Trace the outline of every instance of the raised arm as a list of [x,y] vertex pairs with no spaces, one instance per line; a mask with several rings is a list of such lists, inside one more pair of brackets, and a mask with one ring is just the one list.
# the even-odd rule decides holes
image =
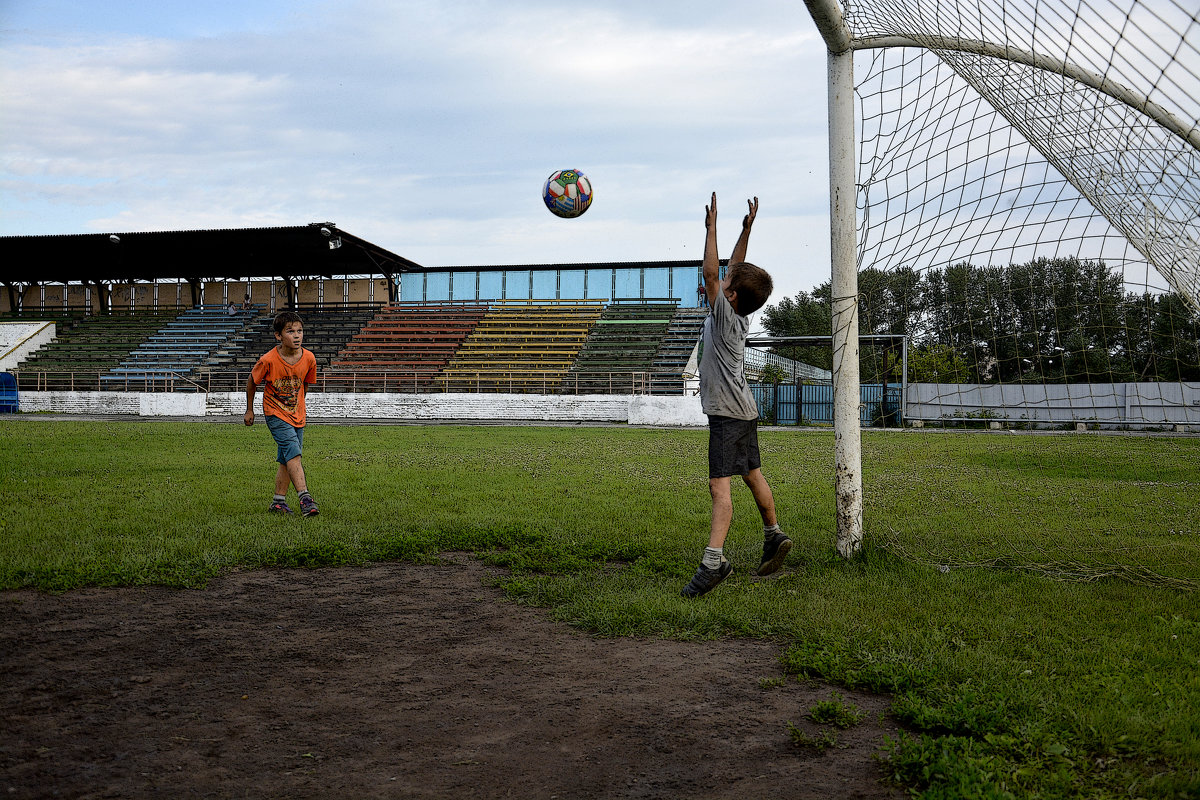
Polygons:
[[720,279],[720,267],[716,240],[717,200],[715,192],[712,193],[711,205],[705,208],[705,220],[706,234],[703,261],[703,274],[705,291],[710,308],[714,307],[717,295],[721,292]]
[[732,253],[729,261],[730,265],[746,261],[746,254],[750,232],[758,210],[758,198],[754,196],[753,200],[748,200],[748,212],[743,220],[741,233]]

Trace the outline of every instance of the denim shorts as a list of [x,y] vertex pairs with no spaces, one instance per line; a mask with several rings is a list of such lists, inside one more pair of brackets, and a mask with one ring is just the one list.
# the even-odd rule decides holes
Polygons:
[[718,478],[747,475],[754,470],[761,467],[759,447],[757,437],[758,419],[743,420],[717,415],[709,415],[709,478]]
[[295,427],[282,419],[272,415],[265,415],[266,423],[278,447],[277,460],[280,464],[285,464],[292,459],[302,454],[302,445],[304,429]]

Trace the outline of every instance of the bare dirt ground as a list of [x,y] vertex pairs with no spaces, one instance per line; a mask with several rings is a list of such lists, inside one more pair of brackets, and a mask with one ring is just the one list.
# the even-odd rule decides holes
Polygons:
[[901,798],[903,794],[882,784],[883,769],[872,757],[897,725],[881,717],[889,698],[850,692],[841,695],[867,712],[864,723],[838,734],[838,746],[820,752],[791,742],[788,721],[812,735],[823,729],[804,717],[814,703],[831,698],[830,687],[808,682],[763,685],[782,676],[778,643],[740,640],[693,642],[593,637],[552,620],[547,611],[508,603],[490,580],[501,573],[461,554],[447,554],[441,565],[378,564],[362,568],[248,571],[225,575],[203,590],[152,588],[82,590],[56,595],[24,591],[0,593],[0,798],[270,797],[325,798]]

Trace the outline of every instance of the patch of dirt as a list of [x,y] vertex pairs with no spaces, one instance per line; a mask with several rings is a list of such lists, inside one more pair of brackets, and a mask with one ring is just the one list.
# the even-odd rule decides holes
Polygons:
[[828,686],[789,680],[781,686],[763,684],[782,677],[777,643],[740,640],[682,642],[637,638],[597,638],[553,621],[547,611],[508,603],[489,580],[502,573],[462,554],[450,554],[437,567],[390,563],[357,568],[245,571],[222,576],[202,591],[156,588],[90,589],[55,595],[26,591],[0,593],[0,796],[11,798],[189,797],[504,798],[901,798],[903,793],[885,786],[874,755],[898,726],[881,718],[889,698],[847,691],[840,694],[867,712],[864,723],[837,733],[838,746],[821,752],[792,744],[788,721],[812,735],[823,729],[804,717],[813,704],[832,695]]

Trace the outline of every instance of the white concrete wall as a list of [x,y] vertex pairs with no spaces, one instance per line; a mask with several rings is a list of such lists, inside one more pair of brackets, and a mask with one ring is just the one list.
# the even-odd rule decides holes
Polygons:
[[[463,393],[417,394],[381,393],[313,393],[306,398],[308,413],[315,417],[350,418],[386,418],[406,420],[472,420],[503,421],[508,420],[628,422],[630,395],[566,395]],[[232,407],[243,413],[245,409],[245,393],[230,393]],[[210,396],[210,406],[215,405],[214,398]]]
[[632,397],[629,403],[628,424],[639,425],[672,426],[694,426],[705,427],[708,423],[707,417],[702,410],[699,395],[677,396],[663,396],[645,395]]
[[[664,426],[706,426],[707,420],[701,411],[698,396],[562,395],[470,393],[409,394],[389,393],[317,393],[306,396],[307,413],[314,418],[425,420],[544,421],[606,422]],[[243,416],[245,409],[245,392],[184,393],[90,392],[43,392],[29,391],[20,393],[20,411],[89,414],[125,414],[147,416]],[[256,398],[256,413],[262,415],[261,391]]]
[[0,371],[7,371],[16,367],[20,361],[42,346],[50,342],[56,336],[56,327],[54,322],[0,322]]
[[906,419],[936,420],[969,414],[1004,420],[1064,423],[1079,421],[1084,422],[1191,425],[1200,424],[1200,383],[1165,382],[1157,383],[1035,384],[983,385],[971,384],[909,384],[905,414]]
[[22,413],[37,412],[48,412],[74,414],[124,414],[155,417],[190,416],[205,416],[205,395],[201,393],[169,393],[38,391],[21,391],[19,395],[19,408]]

